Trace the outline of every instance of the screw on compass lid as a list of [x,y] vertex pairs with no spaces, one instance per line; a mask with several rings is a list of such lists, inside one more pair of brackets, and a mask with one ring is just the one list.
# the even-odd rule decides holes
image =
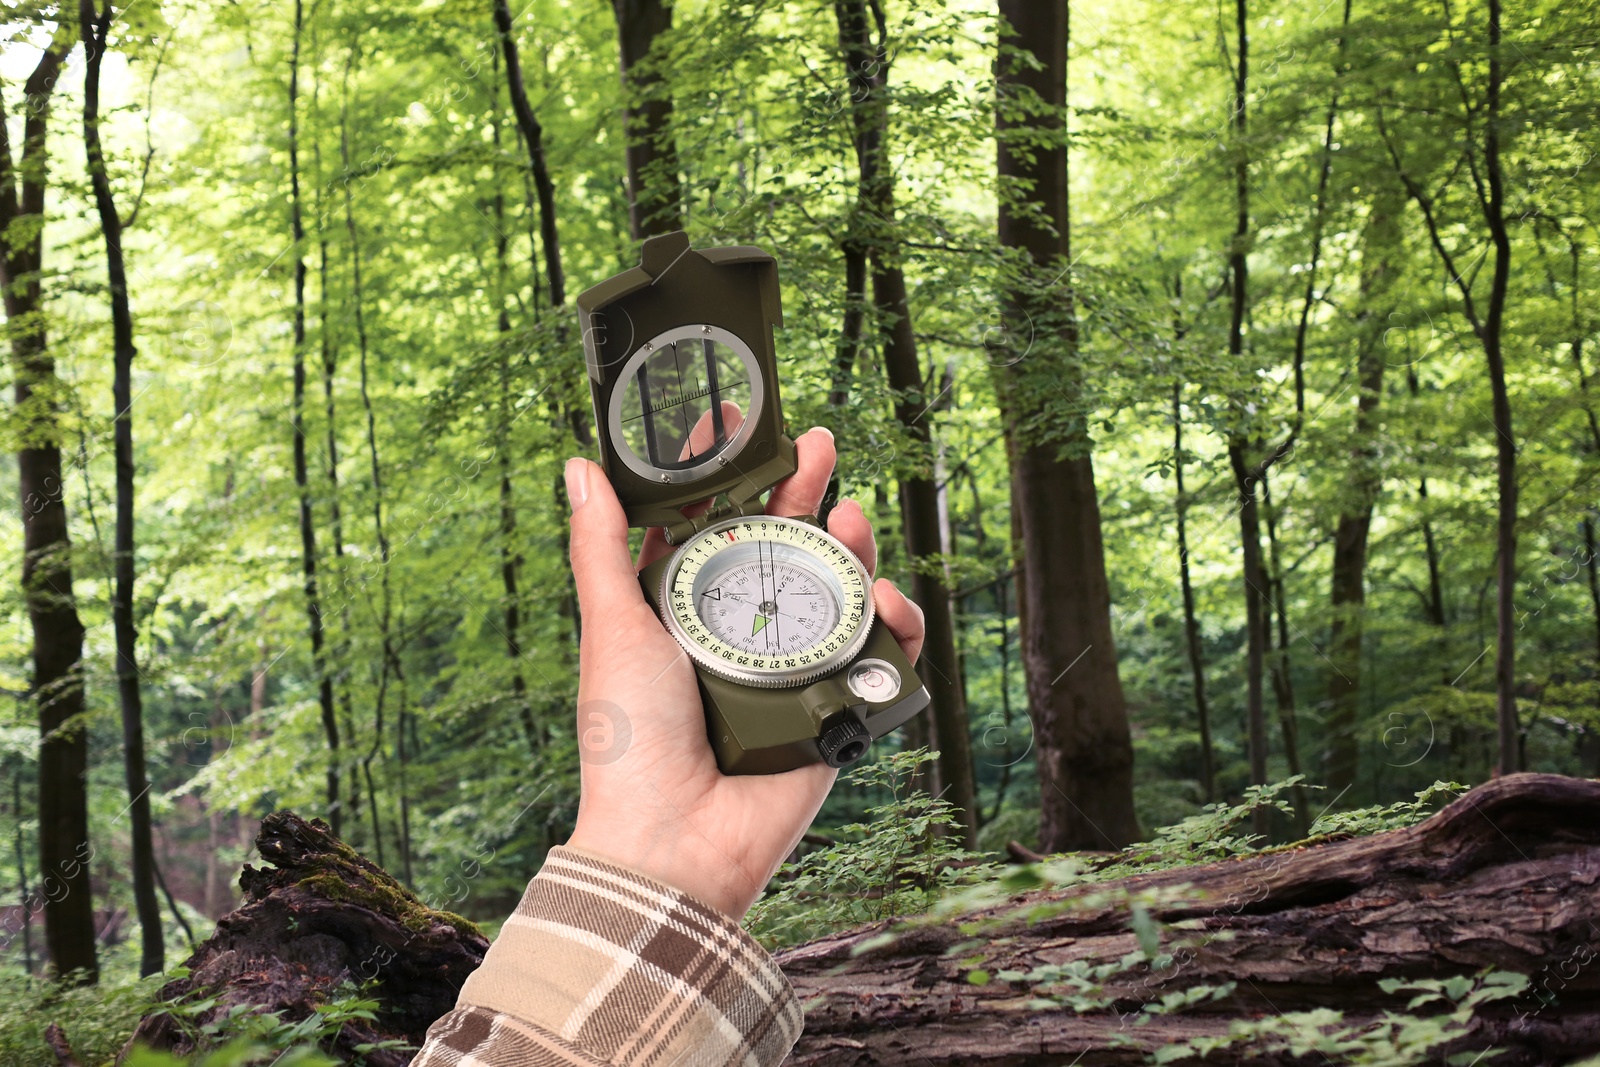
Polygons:
[[830,766],[840,768],[851,764],[865,754],[872,740],[870,732],[857,720],[850,718],[836,724],[825,731],[818,741],[818,747],[825,763]]

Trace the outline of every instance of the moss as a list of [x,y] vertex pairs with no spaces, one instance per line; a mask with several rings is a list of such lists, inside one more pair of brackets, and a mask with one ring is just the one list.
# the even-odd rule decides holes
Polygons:
[[[334,860],[329,865],[344,868],[310,875],[300,880],[296,885],[332,900],[357,905],[395,918],[407,929],[417,933],[424,932],[433,925],[441,923],[450,926],[463,936],[483,936],[477,926],[469,920],[454,913],[430,908],[420,902],[395,881],[386,877],[380,878],[353,864],[339,864]],[[354,852],[341,844],[341,848],[354,856]]]

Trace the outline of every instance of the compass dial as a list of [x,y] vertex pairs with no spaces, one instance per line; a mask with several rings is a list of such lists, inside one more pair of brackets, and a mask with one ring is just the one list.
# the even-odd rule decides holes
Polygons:
[[777,687],[805,684],[849,661],[865,642],[874,613],[866,572],[856,557],[839,541],[815,526],[793,519],[759,516],[732,520],[712,526],[682,545],[669,563],[662,578],[661,614],[669,629],[697,662],[729,679],[756,686]]

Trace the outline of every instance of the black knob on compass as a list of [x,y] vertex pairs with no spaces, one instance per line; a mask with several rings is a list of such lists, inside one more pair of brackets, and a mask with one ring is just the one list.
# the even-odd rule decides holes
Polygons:
[[833,767],[840,768],[855,762],[865,754],[872,740],[870,732],[857,720],[851,718],[842,721],[827,729],[818,740],[818,747],[824,762]]

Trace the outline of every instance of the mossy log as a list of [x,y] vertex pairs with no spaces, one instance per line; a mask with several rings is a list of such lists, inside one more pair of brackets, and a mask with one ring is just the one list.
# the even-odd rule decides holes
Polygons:
[[[778,955],[806,1008],[805,1030],[785,1067],[1144,1064],[1158,1051],[1172,1058],[1187,1041],[1224,1038],[1237,1020],[1276,1019],[1310,1039],[1296,1013],[1328,1008],[1342,1013],[1344,1027],[1381,1024],[1386,1011],[1405,1013],[1411,992],[1384,993],[1378,982],[1476,975],[1489,968],[1528,975],[1527,990],[1479,1008],[1464,1033],[1425,1056],[1433,1064],[1456,1052],[1500,1051],[1478,1061],[1485,1065],[1562,1064],[1600,1049],[1600,782],[1523,773],[1501,778],[1468,793],[1416,827],[1371,836],[1304,845],[1201,867],[1173,869],[1090,886],[1018,894],[953,922],[917,925],[886,938],[887,922],[821,939]],[[1039,994],[1065,991],[997,977],[1076,961],[1113,972],[1067,1007],[1063,996],[1041,1006]],[[1281,1044],[1219,1047],[1201,1063],[1324,1064],[1350,1061],[1316,1051],[1299,1057]],[[1151,1012],[1169,994],[1232,983],[1231,992],[1178,1012]],[[1157,936],[1168,959],[1117,966],[1142,950]]]
[[[154,1014],[142,1020],[131,1041],[181,1053],[192,1051],[194,1030],[225,1016],[237,1004],[281,1013],[283,1020],[298,1023],[334,997],[344,983],[376,982],[371,994],[381,1005],[376,1023],[350,1022],[331,1044],[330,1052],[353,1061],[357,1045],[395,1038],[420,1047],[429,1025],[454,1006],[459,987],[487,953],[488,941],[466,918],[427,907],[395,879],[336,838],[321,820],[307,821],[291,812],[277,812],[264,819],[255,844],[270,868],[245,867],[239,881],[245,897],[241,907],[219,921],[215,931],[184,964],[191,973],[164,986],[160,999],[173,1004],[194,1004],[211,997],[216,1002],[198,1015]],[[365,1055],[369,1067],[400,1067],[411,1060],[412,1052],[382,1051]]]

